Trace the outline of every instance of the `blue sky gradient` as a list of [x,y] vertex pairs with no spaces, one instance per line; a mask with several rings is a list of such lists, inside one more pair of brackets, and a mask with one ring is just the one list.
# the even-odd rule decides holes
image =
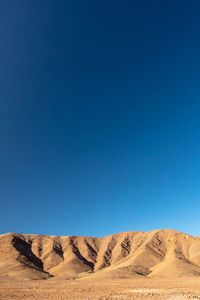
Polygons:
[[0,233],[13,232],[64,235],[79,235],[102,236],[123,231],[145,231],[164,228],[169,228],[200,236],[200,71],[200,1],[99,1],[33,0],[7,0],[0,3],[0,198],[1,207]]

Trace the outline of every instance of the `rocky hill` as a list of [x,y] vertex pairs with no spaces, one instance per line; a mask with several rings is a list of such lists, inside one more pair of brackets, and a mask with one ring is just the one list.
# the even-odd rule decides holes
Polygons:
[[152,277],[155,276],[161,277],[184,276],[200,276],[200,238],[191,236],[186,234],[171,230],[159,230],[150,232],[128,232],[111,235],[103,238],[97,238],[82,236],[69,236],[63,237],[55,236],[35,235],[11,233],[0,235],[0,278],[27,279],[47,279],[52,277],[63,278],[64,279],[86,277],[84,276],[111,278],[128,278],[138,276]]

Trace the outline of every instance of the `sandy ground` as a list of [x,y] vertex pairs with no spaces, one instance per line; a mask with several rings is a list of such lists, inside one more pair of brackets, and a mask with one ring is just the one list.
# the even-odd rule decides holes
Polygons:
[[200,278],[184,277],[180,278],[173,278],[169,279],[161,278],[126,279],[108,280],[75,280],[60,280],[56,279],[44,280],[29,280],[25,281],[9,280],[0,280],[0,299],[3,300],[28,299],[26,300],[39,299],[63,300],[72,299],[140,299],[169,299],[173,300],[196,299],[200,299]]

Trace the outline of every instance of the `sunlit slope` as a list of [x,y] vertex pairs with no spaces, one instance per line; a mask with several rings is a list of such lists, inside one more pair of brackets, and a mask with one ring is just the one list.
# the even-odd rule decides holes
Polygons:
[[11,233],[0,236],[0,278],[47,279],[51,277],[66,278],[84,278],[90,276],[94,278],[102,277],[107,278],[122,278],[143,276],[150,277],[195,276],[200,276],[200,238],[171,230],[159,230],[150,232],[128,232],[111,235],[104,238],[95,238],[79,236],[70,236],[64,237],[37,235],[26,235]]

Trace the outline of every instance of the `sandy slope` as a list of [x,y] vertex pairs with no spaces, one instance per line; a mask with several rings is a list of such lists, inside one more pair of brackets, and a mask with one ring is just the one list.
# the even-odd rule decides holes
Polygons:
[[190,236],[186,234],[170,230],[158,230],[150,232],[129,232],[121,233],[102,238],[96,238],[77,236],[58,237],[54,236],[34,235],[25,235],[12,233],[0,235],[0,278],[5,279],[36,279],[59,278],[65,279],[82,278],[81,280],[108,278],[107,279],[127,278],[193,276],[200,276],[200,238]]

